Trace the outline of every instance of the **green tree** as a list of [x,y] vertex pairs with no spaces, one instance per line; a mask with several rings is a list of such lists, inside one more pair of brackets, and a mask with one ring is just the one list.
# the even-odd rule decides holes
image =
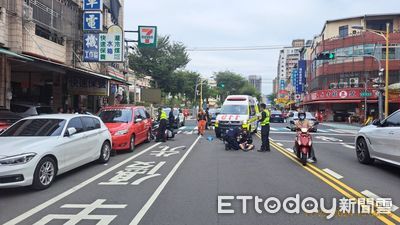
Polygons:
[[239,94],[239,91],[247,82],[241,75],[230,71],[224,71],[220,72],[214,73],[214,76],[217,83],[218,89],[219,94],[220,94],[222,99],[223,99],[228,95],[235,94]]
[[268,100],[272,103],[270,104],[274,106],[275,104],[276,106],[275,100],[277,96],[276,93],[273,93],[267,96]]
[[134,70],[139,76],[144,76],[148,75],[152,77],[155,82],[154,86],[160,88],[167,93],[173,92],[174,94],[176,91],[174,85],[169,85],[173,77],[173,72],[178,69],[183,68],[188,64],[190,60],[185,46],[181,43],[173,42],[172,44],[168,36],[160,36],[158,39],[158,44],[156,48],[135,48],[132,54],[129,55],[129,64],[130,68]]

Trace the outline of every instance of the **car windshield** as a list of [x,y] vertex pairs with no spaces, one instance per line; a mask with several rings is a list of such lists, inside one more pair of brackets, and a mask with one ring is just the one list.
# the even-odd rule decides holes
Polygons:
[[62,119],[28,119],[26,120],[22,120],[18,122],[5,131],[0,136],[5,137],[3,136],[10,137],[36,137],[43,136],[60,136],[62,132],[65,125],[66,121]]
[[231,114],[240,115],[244,115],[248,113],[248,106],[246,105],[223,105],[221,110],[220,114]]
[[[179,110],[178,109],[174,109],[173,111],[173,115],[176,116],[180,115],[179,114]],[[171,110],[170,108],[164,108],[163,110],[168,116]]]
[[[307,112],[306,113],[306,119],[314,119],[314,118],[311,113]],[[298,119],[298,112],[295,112],[293,117],[294,119]]]
[[132,118],[132,110],[130,109],[105,109],[100,112],[99,116],[105,124],[106,123],[126,123],[131,122]]
[[36,110],[39,115],[44,114],[52,114],[53,112],[52,108],[50,107],[37,107]]

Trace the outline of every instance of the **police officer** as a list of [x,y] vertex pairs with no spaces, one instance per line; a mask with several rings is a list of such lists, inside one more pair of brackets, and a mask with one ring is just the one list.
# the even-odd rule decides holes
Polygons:
[[262,113],[261,114],[261,119],[259,120],[261,127],[262,145],[260,149],[257,151],[261,152],[270,151],[269,135],[270,129],[270,112],[266,109],[266,105],[263,103],[260,104],[260,105]]
[[166,137],[165,133],[167,126],[167,115],[164,110],[163,111],[160,107],[158,111],[159,117],[158,116],[159,126],[156,141],[160,141],[165,142],[167,137]]

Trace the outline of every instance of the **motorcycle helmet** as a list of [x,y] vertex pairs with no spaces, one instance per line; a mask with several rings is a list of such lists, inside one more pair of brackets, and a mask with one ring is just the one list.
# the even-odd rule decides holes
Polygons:
[[302,121],[306,119],[306,113],[303,111],[299,111],[298,113],[298,117],[300,121]]

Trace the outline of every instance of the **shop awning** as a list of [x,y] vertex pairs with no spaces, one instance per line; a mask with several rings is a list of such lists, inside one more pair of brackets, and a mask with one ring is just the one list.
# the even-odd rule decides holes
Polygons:
[[11,57],[22,60],[27,61],[33,61],[33,60],[27,57],[21,55],[12,51],[2,48],[0,48],[0,54],[4,54],[10,57]]
[[71,67],[64,64],[48,60],[43,59],[36,57],[28,55],[23,55],[32,60],[31,64],[35,66],[36,66],[60,73],[64,73],[68,71],[82,74],[87,75],[100,77],[109,80],[113,79],[111,77],[106,75],[90,71],[78,68]]

